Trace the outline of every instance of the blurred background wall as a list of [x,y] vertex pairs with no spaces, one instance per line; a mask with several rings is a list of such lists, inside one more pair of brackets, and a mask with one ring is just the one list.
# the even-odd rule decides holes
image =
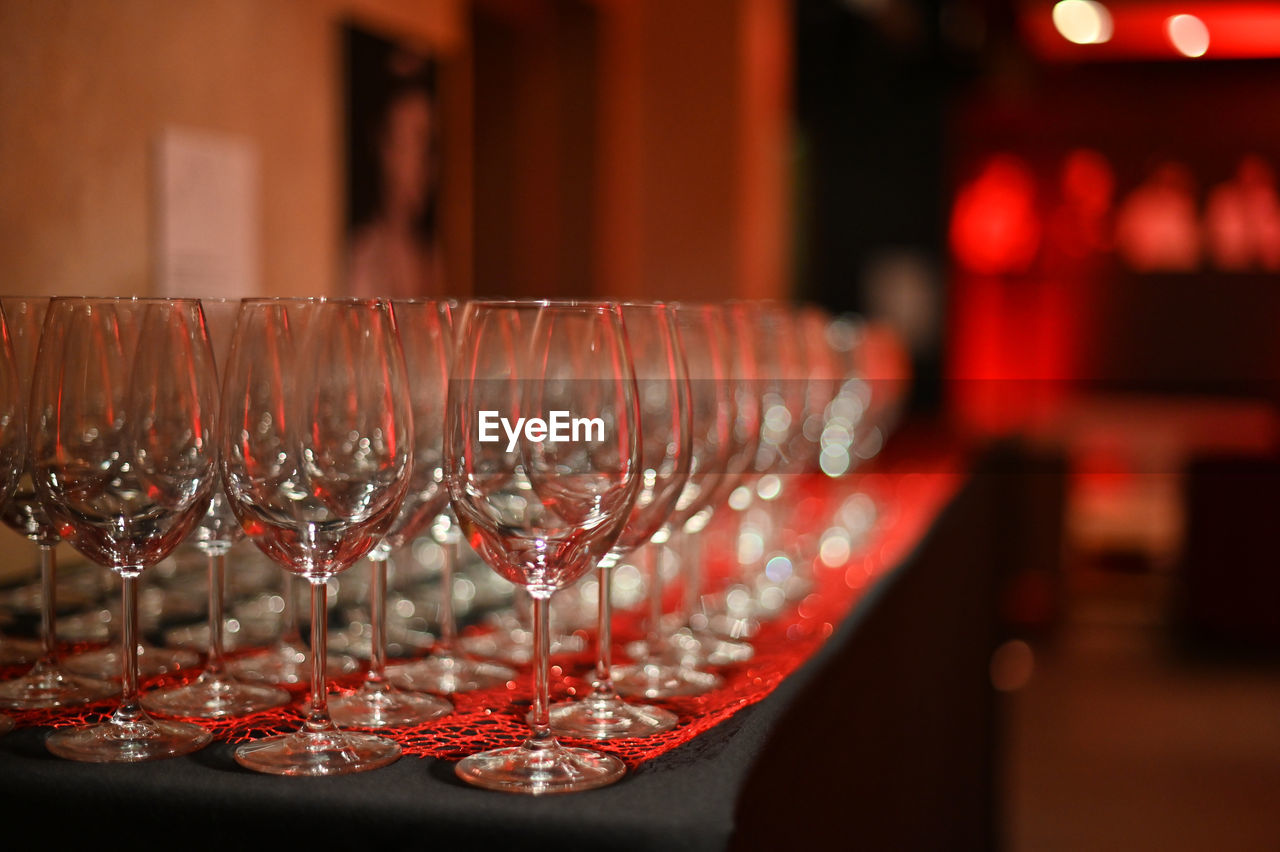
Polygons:
[[[156,0],[0,2],[0,274],[6,292],[108,295],[153,293],[156,220],[155,146],[166,128],[177,127],[226,135],[247,144],[256,162],[257,280],[244,286],[277,295],[333,292],[339,275],[342,202],[342,100],[339,20],[351,18],[452,55],[466,51],[467,11],[461,0],[199,0],[190,4]],[[459,128],[468,128],[466,80],[449,88]],[[465,159],[447,179],[463,211],[469,182]],[[450,233],[461,263],[466,264],[469,239],[465,218]]]
[[783,0],[630,3],[595,0],[210,0],[176,4],[159,0],[19,2],[0,1],[0,276],[7,290],[75,294],[156,293],[156,245],[165,212],[156,170],[158,141],[172,128],[211,133],[241,145],[254,165],[251,208],[257,255],[242,290],[275,294],[333,293],[343,290],[344,105],[341,26],[350,24],[429,53],[440,62],[439,121],[443,151],[441,236],[451,294],[653,297],[781,296],[789,293],[788,214],[789,7]]

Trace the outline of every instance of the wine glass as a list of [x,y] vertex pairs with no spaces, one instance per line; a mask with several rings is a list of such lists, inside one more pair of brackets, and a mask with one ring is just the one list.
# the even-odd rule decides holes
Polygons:
[[[755,319],[762,311],[760,303],[735,300],[718,306],[724,317],[724,326],[728,339],[726,347],[726,381],[731,395],[733,415],[728,454],[721,475],[716,479],[704,508],[686,521],[679,537],[685,581],[683,612],[684,623],[670,638],[689,660],[712,665],[722,665],[749,660],[754,654],[754,647],[746,641],[718,636],[710,628],[704,602],[705,565],[703,551],[704,534],[714,514],[729,503],[732,493],[750,472],[761,445],[761,432],[763,425],[759,362],[777,362],[786,356],[769,345],[775,341],[759,335]],[[757,359],[757,347],[768,353],[767,357]]]
[[[231,676],[242,681],[286,685],[309,684],[311,673],[309,653],[303,639],[298,616],[297,587],[301,581],[296,575],[282,571],[280,593],[282,602],[279,631],[270,646],[236,658],[227,663],[227,669]],[[339,677],[354,673],[359,669],[359,662],[352,655],[327,653],[326,669],[328,676]]]
[[474,754],[457,763],[456,773],[467,782],[486,788],[533,794],[582,790],[614,782],[624,774],[625,766],[618,758],[586,749],[561,746],[549,725],[549,605],[552,594],[587,574],[615,544],[627,520],[641,482],[636,384],[619,305],[608,302],[528,302],[472,301],[465,308],[449,387],[445,445],[449,496],[463,532],[484,561],[505,579],[528,590],[533,602],[535,699],[530,717],[531,735],[522,745]]
[[[8,363],[3,369],[15,371],[13,380],[3,379],[5,392],[11,396],[1,403],[8,412],[11,405],[18,404],[18,411],[7,414],[5,441],[15,440],[15,429],[23,428],[22,447],[26,447],[26,405],[30,395],[24,387],[24,381],[29,385],[29,375],[24,380],[21,366],[16,363],[16,342],[11,337],[12,332],[11,323],[6,323],[4,333],[8,347],[5,352]],[[43,643],[0,635],[0,665],[18,665],[39,662]],[[19,470],[13,486],[13,497],[22,485],[23,471]],[[8,728],[0,719],[0,733],[12,727],[12,720],[8,720]],[[5,312],[0,308],[0,316]],[[6,502],[6,515],[8,510]]]
[[[452,508],[447,505],[430,526],[430,534],[440,548],[440,574],[439,633],[428,656],[389,667],[387,676],[399,686],[412,690],[450,694],[489,688],[507,683],[517,675],[515,670],[495,660],[502,659],[518,662],[528,662],[524,653],[526,643],[509,633],[500,633],[501,629],[472,637],[470,642],[458,637],[454,596],[456,571],[461,559],[464,540]],[[512,612],[499,616],[500,620],[520,621]],[[516,624],[514,631],[524,631],[523,624]]]
[[[139,676],[144,679],[192,668],[199,663],[199,655],[189,649],[157,646],[139,632],[137,655]],[[77,675],[95,679],[114,679],[123,664],[119,642],[120,636],[115,635],[115,643],[69,655],[62,663],[64,669]],[[108,621],[113,625],[121,620],[113,605],[101,610],[95,617]]]
[[[243,532],[228,505],[219,474],[207,510],[193,531],[191,541],[206,557],[208,564],[208,649],[204,669],[196,680],[190,683],[151,691],[141,700],[145,709],[161,714],[210,719],[239,716],[286,705],[290,700],[289,693],[278,687],[240,682],[228,674],[224,657],[224,618],[223,605],[227,555],[236,543],[243,538]],[[239,299],[201,299],[214,354],[215,372],[220,374],[226,367]]]
[[122,687],[119,707],[107,722],[58,730],[49,735],[47,746],[55,755],[88,762],[132,762],[190,753],[208,743],[211,734],[195,724],[149,718],[138,697],[138,580],[143,570],[170,555],[204,515],[216,478],[213,426],[217,416],[216,381],[200,303],[189,299],[84,298],[56,297],[50,302],[37,358],[31,400],[33,477],[41,505],[66,539],[90,560],[110,568],[122,578]]
[[[456,646],[470,656],[487,660],[496,660],[520,666],[531,663],[534,655],[531,620],[532,614],[532,600],[522,587],[517,586],[513,589],[509,604],[488,614],[483,621],[486,630],[456,639]],[[586,640],[577,630],[567,629],[559,605],[562,601],[557,600],[549,616],[549,652],[552,657],[577,655],[587,648]]]
[[[787,600],[799,600],[815,587],[813,567],[818,556],[818,546],[811,517],[797,516],[797,507],[805,501],[790,499],[805,475],[819,471],[830,408],[838,393],[843,377],[841,364],[827,337],[831,319],[826,311],[814,305],[800,305],[793,309],[792,324],[798,352],[796,385],[800,396],[797,423],[783,452],[785,460],[777,471],[779,487],[770,505],[775,521],[770,525],[775,538],[773,550],[779,553],[788,551],[794,568],[789,576],[758,577],[749,599],[761,618],[774,614],[760,604],[760,598],[771,588],[780,589]],[[782,541],[784,531],[789,541]]]
[[[421,692],[455,693],[498,686],[517,676],[514,670],[493,662],[473,658],[458,650],[456,621],[454,613],[454,573],[459,560],[462,537],[448,500],[448,493],[444,483],[443,435],[444,403],[453,348],[453,320],[456,307],[452,302],[396,301],[395,306],[407,362],[414,376],[412,396],[415,403],[415,478],[423,478],[423,500],[414,516],[421,522],[430,521],[430,533],[441,549],[439,637],[427,657],[388,668],[388,678],[399,687]],[[417,523],[409,533],[400,535],[401,542],[419,531],[422,523]]]
[[669,533],[665,523],[680,496],[690,468],[691,418],[688,370],[681,350],[672,307],[661,303],[625,303],[621,306],[639,389],[642,485],[619,539],[599,563],[597,649],[596,669],[590,692],[582,698],[553,705],[550,711],[551,727],[558,733],[596,739],[647,736],[673,728],[678,720],[675,714],[656,706],[625,703],[612,683],[612,570],[623,559],[657,535],[657,544],[664,543]]
[[[7,515],[10,503],[27,462],[26,397],[15,355],[15,351],[3,305],[0,305],[0,509]],[[0,714],[0,734],[6,733],[14,727],[14,719]]]
[[[730,639],[749,637],[759,630],[760,597],[771,600],[785,590],[788,596],[808,591],[812,584],[803,578],[799,559],[786,553],[787,547],[782,540],[786,485],[799,470],[811,386],[818,385],[808,373],[818,365],[809,363],[808,346],[822,340],[823,328],[802,328],[797,310],[775,301],[748,304],[739,318],[746,332],[771,357],[759,360],[755,385],[761,405],[754,451],[748,456],[746,469],[728,498],[732,545],[738,570],[725,591],[715,599],[720,609],[702,616],[709,633]],[[756,558],[743,565],[740,560],[743,553],[754,551]],[[745,533],[752,537],[753,547],[743,547]],[[772,595],[761,585],[780,590]]]
[[329,716],[325,680],[327,649],[327,581],[365,556],[386,534],[396,518],[410,480],[412,420],[403,356],[390,303],[383,299],[298,299],[247,299],[242,301],[223,387],[220,458],[229,503],[249,539],[283,568],[308,580],[311,590],[312,671],[306,719],[299,731],[245,743],[235,751],[236,762],[255,771],[283,775],[323,776],[370,770],[396,761],[401,751],[395,742],[375,735],[340,730]]
[[703,668],[704,661],[693,658],[673,638],[663,623],[661,555],[663,539],[675,543],[688,522],[704,523],[733,450],[735,419],[735,389],[730,379],[730,336],[725,314],[716,303],[676,303],[674,313],[678,342],[688,374],[691,417],[690,469],[674,506],[659,531],[639,553],[644,557],[651,604],[646,639],[626,649],[635,662],[613,669],[613,683],[621,695],[654,699],[702,694],[723,684],[721,677]]
[[[54,708],[79,705],[103,699],[116,694],[118,687],[109,681],[80,676],[62,668],[56,630],[57,614],[56,550],[61,537],[39,503],[32,480],[31,455],[26,452],[20,475],[11,497],[4,503],[0,519],[13,530],[38,545],[40,557],[40,656],[32,669],[21,677],[0,683],[0,707],[16,709]],[[37,351],[49,301],[48,297],[4,297],[0,301],[7,324],[6,346],[12,343],[12,357],[5,366],[15,370],[16,388],[25,409],[30,392]]]
[[388,682],[386,662],[386,606],[387,558],[414,538],[441,512],[449,497],[444,484],[443,455],[444,398],[447,390],[447,363],[450,341],[447,333],[448,305],[436,301],[407,299],[391,302],[407,369],[408,397],[412,414],[412,463],[408,488],[396,518],[380,542],[367,555],[371,565],[370,606],[371,645],[369,670],[358,691],[330,699],[330,712],[335,722],[344,727],[391,728],[430,721],[453,712],[449,701],[423,692],[401,691]]

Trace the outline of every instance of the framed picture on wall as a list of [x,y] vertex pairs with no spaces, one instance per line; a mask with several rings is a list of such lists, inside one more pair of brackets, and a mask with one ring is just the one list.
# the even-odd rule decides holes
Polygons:
[[419,46],[400,43],[352,24],[344,24],[342,32],[345,82],[346,158],[346,190],[344,291],[351,296],[436,297],[450,292],[445,280],[441,220],[441,114],[439,94],[439,56]]

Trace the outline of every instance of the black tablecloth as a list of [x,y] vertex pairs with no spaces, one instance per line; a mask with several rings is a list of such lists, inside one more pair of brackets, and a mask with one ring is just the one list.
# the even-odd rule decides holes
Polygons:
[[995,703],[986,672],[995,633],[995,600],[1000,568],[993,554],[997,490],[979,466],[905,561],[863,596],[820,651],[769,695],[698,738],[638,767],[617,785],[581,793],[536,798],[478,790],[458,781],[449,762],[409,757],[378,771],[320,780],[257,775],[235,765],[229,745],[216,744],[188,757],[134,765],[93,765],[61,760],[46,753],[39,729],[17,730],[0,740],[0,814],[12,833],[33,825],[63,848],[91,849],[100,843],[175,850],[257,848],[269,842],[362,848],[594,848],[614,850],[705,850],[773,848],[807,842],[820,848],[903,849],[990,849],[995,844]]

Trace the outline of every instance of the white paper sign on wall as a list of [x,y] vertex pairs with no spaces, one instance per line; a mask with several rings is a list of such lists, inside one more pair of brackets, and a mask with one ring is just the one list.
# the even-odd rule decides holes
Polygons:
[[158,295],[174,297],[242,297],[260,294],[260,235],[261,225],[258,151],[251,140],[236,135],[179,127],[166,127],[159,136],[156,155],[156,278]]

